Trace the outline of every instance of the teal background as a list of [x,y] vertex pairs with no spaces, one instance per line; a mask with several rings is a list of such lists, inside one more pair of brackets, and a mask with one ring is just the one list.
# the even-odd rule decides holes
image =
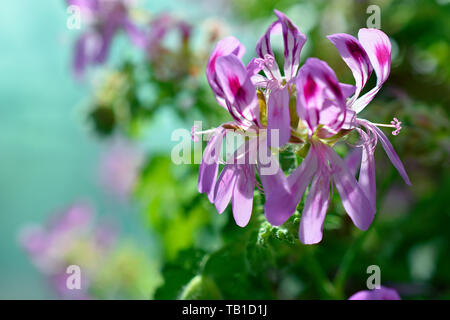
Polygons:
[[120,230],[147,242],[148,238],[137,222],[139,217],[121,219],[126,215],[132,215],[137,211],[126,204],[119,203],[103,192],[98,183],[97,173],[101,144],[83,123],[80,104],[89,92],[89,83],[75,81],[70,72],[72,43],[77,32],[66,29],[66,15],[63,1],[31,1],[10,1],[0,12],[0,113],[0,148],[1,152],[0,173],[0,298],[41,298],[52,297],[44,279],[32,265],[19,246],[18,239],[20,228],[29,223],[40,223],[47,216],[77,200],[89,200],[101,215],[106,213],[115,220],[120,220]]
[[[123,236],[138,240],[141,246],[152,248],[152,242],[140,221],[135,207],[114,200],[102,190],[98,182],[98,162],[104,146],[85,123],[83,117],[83,103],[91,91],[92,82],[86,81],[76,81],[71,74],[72,48],[78,31],[67,29],[65,5],[64,0],[54,0],[45,2],[20,0],[7,2],[0,11],[0,148],[1,152],[0,163],[0,299],[33,299],[54,297],[45,280],[33,266],[19,245],[20,228],[32,223],[41,223],[48,216],[78,200],[89,201],[97,210],[99,216],[106,215],[118,226]],[[156,116],[143,145],[154,152],[165,151],[170,148],[170,133],[172,129],[180,126],[170,113],[165,112]],[[145,6],[155,12],[174,10],[193,19],[202,14],[198,7],[174,1],[142,1]],[[115,55],[125,43],[116,38],[110,62],[114,63]]]

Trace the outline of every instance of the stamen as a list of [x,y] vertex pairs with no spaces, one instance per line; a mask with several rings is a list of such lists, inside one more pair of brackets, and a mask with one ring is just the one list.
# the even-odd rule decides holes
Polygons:
[[391,133],[396,136],[396,134],[397,136],[402,128],[401,125],[401,123],[398,119],[394,117],[393,120],[392,122],[391,120],[391,124],[395,126],[396,130]]
[[194,142],[198,142],[199,140],[198,135],[197,137],[198,133],[198,132],[195,131],[199,128],[198,127],[197,125],[193,125],[191,129],[191,137]]
[[274,66],[275,59],[272,55],[268,54],[267,53],[264,57],[264,67],[263,69],[267,76],[269,74],[272,79],[276,79],[272,71],[273,64]]
[[275,60],[273,56],[269,54],[266,54],[264,57],[264,61],[266,66],[270,68],[273,66],[274,62],[274,60]]
[[197,125],[194,125],[191,130],[191,135],[192,139],[194,142],[198,142],[199,140],[198,136],[205,134],[210,134],[216,131],[217,129],[218,128],[214,128],[209,130],[200,131],[197,131],[198,127]]
[[265,60],[261,58],[255,58],[254,61],[255,66],[259,69],[261,70],[263,67],[265,63]]
[[375,126],[382,127],[395,128],[395,130],[391,133],[395,136],[399,134],[399,133],[402,128],[401,126],[402,122],[401,122],[396,118],[394,117],[389,126],[389,124],[385,124],[373,123]]

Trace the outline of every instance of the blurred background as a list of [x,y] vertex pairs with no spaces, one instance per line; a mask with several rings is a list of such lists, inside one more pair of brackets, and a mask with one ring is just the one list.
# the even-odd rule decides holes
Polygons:
[[[9,1],[0,12],[0,92],[1,124],[0,147],[2,151],[0,173],[0,299],[86,298],[107,299],[118,298],[159,299],[194,298],[263,298],[267,299],[344,298],[365,287],[367,265],[380,265],[382,284],[396,289],[404,299],[450,299],[450,234],[450,211],[447,204],[450,188],[449,162],[450,144],[449,102],[450,96],[450,0],[363,1],[176,0],[158,1],[135,1],[127,7],[127,15],[154,45],[144,47],[134,44],[130,31],[118,30],[110,44],[106,59],[88,62],[82,69],[76,67],[77,44],[87,33],[95,34],[95,26],[82,24],[81,29],[68,29],[68,2],[53,0],[44,5],[31,1]],[[202,120],[205,127],[216,127],[228,117],[216,102],[204,76],[206,62],[215,43],[227,35],[235,35],[247,48],[244,62],[253,57],[255,44],[275,17],[273,9],[283,10],[308,38],[300,59],[314,56],[327,61],[342,82],[354,83],[351,73],[325,35],[344,32],[356,36],[359,29],[367,26],[369,4],[380,6],[381,28],[390,38],[393,46],[391,75],[381,91],[364,112],[364,117],[384,124],[396,116],[404,123],[401,135],[389,137],[403,162],[412,182],[412,188],[405,185],[382,151],[376,151],[378,218],[366,233],[357,230],[346,217],[336,195],[325,222],[324,240],[317,246],[302,246],[297,239],[298,220],[293,219],[280,228],[272,227],[262,220],[261,198],[248,228],[242,229],[234,224],[230,208],[220,216],[196,187],[198,165],[173,165],[169,153],[176,143],[170,139],[175,128],[191,128],[194,120]],[[79,264],[86,274],[82,292],[67,293],[62,286],[66,265]],[[282,49],[281,42],[274,47],[278,54]]]

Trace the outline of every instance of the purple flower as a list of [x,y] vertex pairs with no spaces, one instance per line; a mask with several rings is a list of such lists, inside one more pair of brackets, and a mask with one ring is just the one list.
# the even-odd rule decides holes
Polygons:
[[[289,97],[295,85],[295,78],[299,64],[299,55],[306,38],[282,12],[275,11],[278,17],[257,44],[256,51],[258,55],[245,66],[240,60],[246,51],[244,47],[235,37],[228,37],[218,42],[209,59],[206,71],[207,78],[219,104],[228,110],[234,121],[223,125],[215,130],[205,150],[199,172],[199,191],[208,194],[209,200],[215,204],[219,213],[223,212],[232,198],[234,219],[239,226],[245,226],[250,219],[253,201],[253,194],[256,183],[255,169],[257,170],[262,181],[273,181],[277,185],[264,186],[266,197],[270,197],[272,189],[288,187],[281,178],[282,172],[267,146],[275,147],[273,141],[280,147],[291,139],[289,104]],[[246,133],[255,132],[234,154],[235,160],[256,154],[263,154],[270,160],[264,164],[258,156],[254,163],[234,164],[226,164],[219,177],[217,179],[222,142],[230,129]],[[282,31],[284,40],[284,77],[282,77],[270,45],[270,35]],[[267,164],[271,167],[274,174],[264,174]],[[260,108],[263,113],[265,120],[260,118]],[[276,130],[278,141],[272,138]],[[262,70],[265,76],[258,74]]]
[[[257,43],[256,50],[258,57],[251,61],[252,64],[258,63],[260,67],[252,78],[253,81],[258,88],[265,89],[266,100],[268,101],[267,112],[267,127],[270,133],[273,128],[279,131],[279,144],[283,145],[289,141],[291,134],[289,104],[289,97],[294,91],[295,80],[300,61],[300,54],[307,37],[290,21],[288,17],[275,9],[275,13],[278,19],[270,25],[266,32]],[[283,70],[284,76],[282,76],[271,47],[271,35],[282,33],[284,48],[284,63]],[[262,69],[265,75],[255,74]]]
[[256,132],[262,127],[259,120],[259,105],[255,87],[250,78],[254,73],[240,61],[245,49],[238,40],[232,37],[228,37],[218,42],[212,53],[207,66],[207,78],[220,104],[228,109],[235,122],[222,124],[219,128],[212,130],[212,135],[204,152],[200,168],[198,186],[199,192],[207,194],[210,201],[214,203],[219,213],[223,212],[232,198],[233,215],[237,224],[243,227],[249,222],[253,205],[253,194],[256,182],[255,171],[255,163],[244,163],[240,164],[237,160],[256,150],[258,143],[258,136],[252,137],[233,153],[233,163],[227,163],[217,179],[219,163],[223,140],[229,132],[227,129],[231,129]]
[[358,291],[350,297],[349,296],[348,300],[401,300],[400,296],[399,295],[396,290],[382,286],[379,289],[367,290]]
[[[354,94],[349,98],[353,90],[339,83],[333,71],[322,61],[310,57],[300,70],[297,79],[297,110],[299,117],[306,125],[306,130],[311,147],[305,162],[310,155],[317,166],[302,214],[299,233],[300,240],[306,244],[321,242],[323,223],[329,199],[329,191],[330,177],[340,195],[345,209],[356,226],[365,231],[372,222],[376,209],[376,189],[374,151],[379,138],[392,162],[404,179],[406,183],[410,184],[406,171],[388,139],[377,126],[395,127],[394,134],[398,134],[400,124],[396,118],[391,125],[374,124],[356,116],[374,97],[388,77],[390,69],[390,42],[384,33],[375,29],[360,29],[361,43],[351,36],[342,34],[330,36],[330,40],[336,45],[344,60],[352,70],[356,83]],[[287,179],[296,182],[301,176],[301,183],[292,184],[287,196],[281,188],[278,195],[265,205],[266,215],[271,223],[281,224],[293,213],[309,182],[304,171],[313,170],[312,167],[300,167]],[[355,159],[351,160],[352,164],[348,167],[331,148],[335,141],[333,137],[346,130],[357,130],[361,137],[361,144],[359,180],[355,180],[354,175],[358,168]],[[360,98],[359,95],[373,69],[378,76],[377,86]],[[271,221],[270,217],[277,217]]]
[[306,157],[298,168],[294,170],[287,179],[288,188],[275,190],[271,197],[267,199],[265,206],[266,217],[271,224],[279,225],[285,222],[295,211],[307,187],[311,183],[310,189],[303,209],[299,232],[299,239],[306,244],[313,244],[321,241],[323,224],[329,201],[330,183],[334,184],[341,197],[344,207],[355,225],[361,229],[366,230],[372,222],[375,210],[370,204],[361,188],[345,163],[335,152],[331,147],[333,136],[348,125],[350,112],[347,112],[345,95],[332,69],[323,61],[313,58],[309,58],[299,72],[296,83],[297,91],[297,112],[303,123],[302,130],[306,136],[305,140],[309,142],[310,148]]
[[[347,102],[347,107],[358,114],[366,107],[378,92],[388,77],[390,72],[391,56],[391,46],[388,36],[381,31],[376,29],[360,29],[358,36],[359,39],[347,34],[336,34],[328,36],[329,40],[335,45],[344,60],[351,70],[355,79],[356,90],[354,94]],[[366,119],[356,118],[351,128],[355,128],[360,134],[362,141],[362,153],[359,182],[371,203],[375,207],[376,192],[374,150],[379,139],[386,153],[394,166],[408,185],[412,185],[402,163],[388,139],[385,135],[378,127],[390,127],[396,129],[391,133],[397,136],[401,128],[401,124],[396,117],[389,125],[372,123]],[[371,74],[373,69],[377,77],[377,81],[375,87],[362,96],[360,94]]]
[[157,60],[161,56],[167,53],[167,50],[164,48],[163,43],[165,38],[170,32],[174,30],[179,32],[181,36],[182,43],[186,43],[189,39],[192,31],[192,26],[182,20],[178,19],[168,13],[164,13],[159,15],[149,23],[148,33],[146,36],[146,50],[148,57],[151,61]]
[[[303,210],[298,237],[305,245],[321,242],[323,224],[329,201],[330,188],[333,184],[340,195],[344,208],[356,226],[366,231],[373,220],[376,209],[376,193],[374,151],[379,139],[392,162],[409,185],[409,179],[401,162],[387,138],[378,127],[395,127],[394,136],[399,133],[401,123],[395,118],[391,125],[375,124],[356,116],[371,101],[389,76],[391,43],[384,33],[375,29],[361,29],[359,40],[349,35],[340,34],[329,37],[353,72],[356,82],[355,86],[339,82],[333,70],[324,61],[310,57],[299,70],[300,51],[307,39],[283,13],[275,11],[278,19],[272,24],[258,42],[256,48],[257,56],[246,66],[240,61],[246,50],[236,38],[228,37],[218,42],[209,59],[206,72],[207,78],[219,104],[228,110],[234,121],[210,131],[212,136],[205,150],[199,172],[199,191],[208,194],[209,199],[221,214],[233,197],[233,213],[239,225],[246,225],[251,214],[251,195],[256,184],[255,169],[259,175],[266,201],[264,208],[267,220],[274,225],[281,225],[294,213],[306,190],[310,186]],[[287,178],[276,161],[271,161],[272,174],[263,174],[264,165],[258,156],[256,163],[248,164],[227,164],[217,180],[222,142],[230,128],[240,132],[254,131],[256,137],[250,137],[234,155],[235,159],[244,157],[248,150],[253,151],[265,145],[271,147],[266,154],[268,158],[273,159],[272,153],[289,142],[301,154],[307,153],[302,162]],[[343,161],[332,148],[339,141],[344,139],[353,129],[360,134],[361,142]],[[284,43],[284,67],[282,76],[269,43],[271,35],[282,32]],[[361,91],[374,69],[378,79],[375,88],[360,97]],[[273,145],[272,136],[276,131],[279,135],[278,145]],[[359,179],[354,178],[359,168]]]
[[[46,226],[29,226],[22,230],[20,240],[23,247],[38,270],[46,276],[55,292],[62,298],[79,299],[88,299],[90,278],[94,275],[96,268],[100,268],[105,257],[115,240],[115,234],[112,229],[103,225],[93,226],[94,211],[89,205],[82,203],[76,203],[50,219]],[[68,275],[66,271],[67,267],[73,264],[79,265],[82,269],[81,290],[69,290],[66,285]]]
[[121,199],[127,199],[134,188],[139,172],[144,160],[142,152],[128,141],[117,137],[111,144],[102,156],[100,163],[100,175],[101,183],[114,195]]
[[124,30],[135,45],[142,48],[145,47],[145,36],[130,19],[129,14],[129,7],[132,1],[126,0],[67,0],[68,5],[74,5],[79,7],[83,21],[91,22],[89,28],[80,36],[75,45],[75,49],[73,66],[76,76],[81,76],[86,68],[88,64],[101,64],[105,62],[114,36],[119,30]]

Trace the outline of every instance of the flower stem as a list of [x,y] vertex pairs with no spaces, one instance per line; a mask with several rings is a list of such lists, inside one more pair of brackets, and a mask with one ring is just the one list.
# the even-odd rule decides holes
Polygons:
[[347,279],[351,266],[355,258],[368,234],[370,230],[366,231],[362,231],[354,242],[352,246],[348,249],[343,258],[337,273],[334,280],[334,287],[336,291],[336,294],[343,298],[344,296],[345,283]]
[[305,257],[306,261],[305,266],[306,267],[316,283],[317,288],[319,288],[320,294],[321,299],[340,299],[340,297],[337,293],[333,284],[328,278],[318,261],[314,253],[314,248],[305,248],[306,250]]

